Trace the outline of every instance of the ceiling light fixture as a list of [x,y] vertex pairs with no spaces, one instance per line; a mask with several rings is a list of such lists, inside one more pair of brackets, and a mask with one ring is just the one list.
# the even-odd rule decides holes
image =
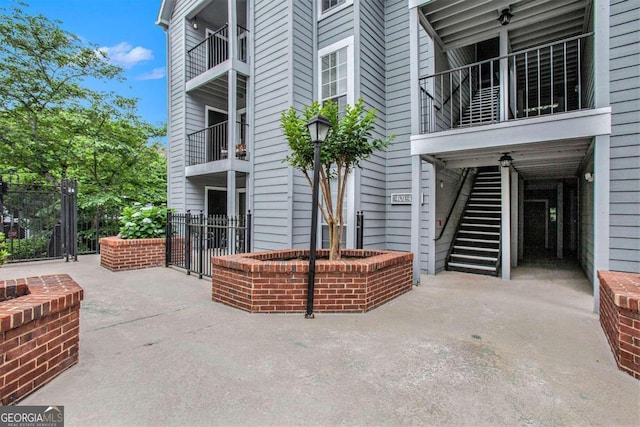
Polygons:
[[498,20],[502,26],[505,26],[510,23],[511,19],[513,16],[510,12],[510,8],[506,8],[501,11],[501,15],[499,16]]
[[509,153],[502,153],[504,154],[500,157],[499,162],[501,166],[507,168],[511,166],[513,160]]

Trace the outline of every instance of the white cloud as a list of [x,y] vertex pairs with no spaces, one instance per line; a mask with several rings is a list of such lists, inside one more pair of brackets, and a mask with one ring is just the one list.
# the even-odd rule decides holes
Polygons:
[[130,44],[126,42],[122,42],[112,47],[100,47],[99,50],[104,53],[112,64],[126,68],[130,68],[141,62],[154,59],[152,50],[140,46],[134,47]]
[[165,69],[164,67],[158,67],[160,68],[155,68],[150,72],[142,74],[136,77],[136,80],[155,80],[164,78],[166,74]]

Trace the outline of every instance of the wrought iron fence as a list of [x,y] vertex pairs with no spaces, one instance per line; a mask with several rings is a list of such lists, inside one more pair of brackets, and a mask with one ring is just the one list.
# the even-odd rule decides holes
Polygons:
[[201,212],[195,215],[188,211],[184,213],[169,212],[167,216],[166,266],[175,266],[185,269],[187,274],[196,273],[200,278],[204,276],[211,277],[211,257],[250,252],[251,248],[251,211],[246,215],[231,217],[218,215],[206,216]]
[[108,207],[100,206],[93,209],[85,209],[78,212],[77,226],[78,230],[78,255],[100,253],[99,239],[103,237],[114,236],[118,234],[120,229],[119,218],[121,211],[120,207]]
[[0,177],[0,229],[5,235],[7,248],[10,254],[7,262],[19,262],[44,259],[77,259],[77,183],[73,180],[64,179],[58,182],[27,178],[14,175]]

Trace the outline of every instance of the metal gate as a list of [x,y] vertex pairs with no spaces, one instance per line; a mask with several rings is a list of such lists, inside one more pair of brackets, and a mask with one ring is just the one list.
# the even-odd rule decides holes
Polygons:
[[211,277],[211,256],[217,256],[251,252],[251,212],[236,217],[220,216],[205,216],[202,212],[193,215],[189,210],[185,213],[176,213],[170,211],[167,216],[166,266],[176,266],[186,270],[187,274],[196,273],[200,279],[204,276]]
[[63,179],[59,182],[52,182],[40,179],[28,179],[13,175],[0,176],[0,214],[1,224],[0,229],[5,235],[7,249],[10,254],[7,262],[18,262],[47,259],[77,259],[77,184],[75,180]]

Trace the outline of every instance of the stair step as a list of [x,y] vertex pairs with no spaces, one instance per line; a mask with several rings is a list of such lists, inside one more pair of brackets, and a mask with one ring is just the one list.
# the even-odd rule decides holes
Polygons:
[[470,246],[454,245],[453,249],[461,250],[465,250],[483,252],[499,252],[499,248],[488,248],[482,247]]
[[489,211],[483,210],[476,210],[470,209],[472,210],[466,210],[466,213],[470,213],[485,214],[499,214],[502,213],[498,210]]
[[500,221],[501,218],[499,217],[475,217],[466,215],[462,217],[465,220],[470,220],[489,221]]
[[500,207],[492,204],[472,203],[469,203],[468,206],[471,207]]
[[490,224],[482,224],[466,223],[462,223],[461,226],[464,227],[479,227],[496,228],[500,228],[500,225]]
[[495,240],[479,239],[473,238],[459,237],[455,240],[458,241],[466,241],[470,242],[494,244],[499,243],[499,241],[497,240]]
[[498,236],[501,234],[498,232],[481,231],[471,230],[460,230],[460,233],[473,234],[478,234],[490,236],[493,235]]
[[462,258],[471,260],[486,261],[497,262],[497,257],[488,257],[475,255],[457,254],[453,253],[452,252],[451,257]]
[[491,266],[478,265],[454,262],[450,262],[447,264],[451,267],[466,268],[471,269],[475,269],[487,271],[495,271],[496,269],[495,267]]

